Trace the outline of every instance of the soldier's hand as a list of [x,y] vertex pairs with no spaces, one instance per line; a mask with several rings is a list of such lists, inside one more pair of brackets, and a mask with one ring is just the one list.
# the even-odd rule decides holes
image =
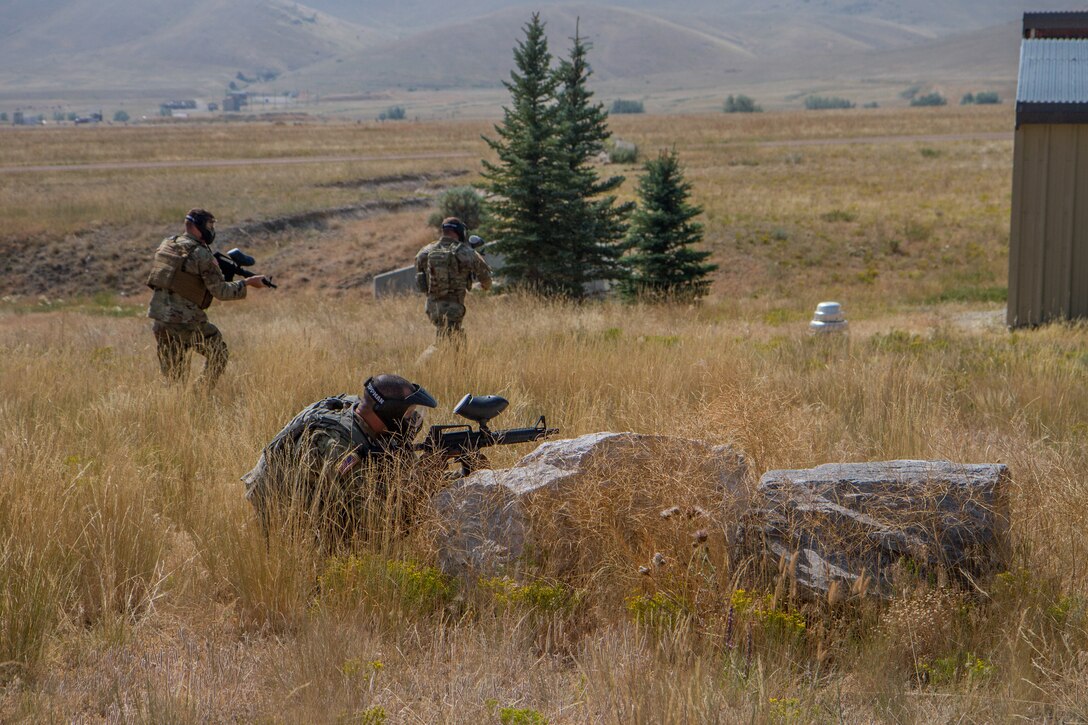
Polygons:
[[254,287],[271,286],[267,284],[267,278],[263,275],[255,275],[245,279],[245,285],[248,287]]

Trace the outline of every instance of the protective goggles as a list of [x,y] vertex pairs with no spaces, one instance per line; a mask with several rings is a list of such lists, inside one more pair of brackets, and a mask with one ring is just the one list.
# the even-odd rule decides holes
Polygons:
[[403,424],[405,416],[412,412],[415,406],[421,406],[431,408],[437,407],[437,401],[423,388],[417,384],[412,384],[412,393],[402,398],[384,395],[378,391],[373,383],[373,378],[368,378],[364,385],[364,389],[374,403],[373,409],[376,414],[390,430],[399,430]]

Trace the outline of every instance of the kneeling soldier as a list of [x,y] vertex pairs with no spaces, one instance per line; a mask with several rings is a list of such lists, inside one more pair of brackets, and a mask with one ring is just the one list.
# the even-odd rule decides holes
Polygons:
[[265,447],[255,467],[241,478],[246,485],[246,498],[255,506],[265,533],[272,527],[303,520],[329,545],[366,533],[362,525],[377,518],[406,524],[416,497],[402,487],[413,472],[415,457],[410,445],[422,427],[423,415],[420,408],[434,408],[438,403],[425,389],[397,375],[384,374],[367,379],[362,396],[343,394],[317,401],[299,412]]

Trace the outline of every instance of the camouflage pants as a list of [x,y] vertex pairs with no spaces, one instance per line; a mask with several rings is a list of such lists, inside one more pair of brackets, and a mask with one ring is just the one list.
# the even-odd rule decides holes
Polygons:
[[218,328],[209,322],[194,325],[165,323],[155,320],[152,327],[157,345],[157,351],[161,372],[169,381],[182,383],[187,380],[189,371],[189,352],[194,351],[205,358],[205,365],[199,383],[209,389],[214,386],[225,369],[229,355],[227,347]]
[[455,300],[445,300],[428,298],[425,308],[427,316],[436,327],[436,335],[439,340],[446,338],[461,339],[464,335],[462,324],[466,309],[464,305]]

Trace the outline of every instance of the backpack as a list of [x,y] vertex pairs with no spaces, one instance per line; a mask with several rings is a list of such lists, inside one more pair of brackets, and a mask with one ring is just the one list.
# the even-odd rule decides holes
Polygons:
[[427,254],[427,270],[428,296],[439,298],[452,295],[464,288],[465,282],[459,277],[460,266],[457,256],[463,243],[444,244],[440,242]]
[[361,446],[371,447],[371,442],[354,423],[354,407],[360,400],[358,396],[339,395],[315,402],[297,414],[273,439],[264,450],[269,453],[281,452],[288,444],[295,445],[306,433],[318,430],[328,431],[345,442],[349,442],[353,448]]
[[184,271],[184,265],[196,247],[191,245],[185,245],[183,237],[175,236],[163,240],[156,252],[146,284],[153,289],[164,289],[175,293],[196,305],[203,310],[210,306],[212,298],[200,276]]

